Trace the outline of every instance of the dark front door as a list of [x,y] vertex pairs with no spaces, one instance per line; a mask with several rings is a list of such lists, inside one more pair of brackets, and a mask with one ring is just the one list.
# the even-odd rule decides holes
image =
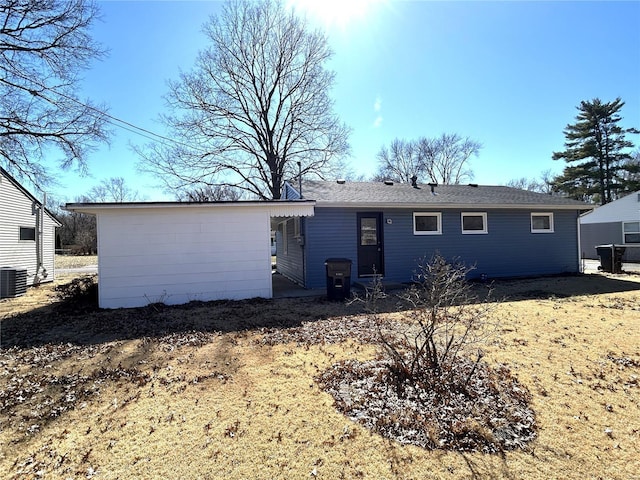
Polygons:
[[383,249],[382,220],[382,214],[377,212],[357,213],[358,231],[358,277],[376,275],[384,275]]

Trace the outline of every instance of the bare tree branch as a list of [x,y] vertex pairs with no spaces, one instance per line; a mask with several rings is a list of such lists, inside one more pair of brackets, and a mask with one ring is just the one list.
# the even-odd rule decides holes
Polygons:
[[400,182],[407,183],[415,176],[419,182],[433,182],[443,184],[458,184],[473,179],[473,174],[468,164],[472,156],[476,156],[483,145],[468,138],[464,139],[456,134],[443,134],[439,137],[431,138],[423,137],[415,141],[395,139],[388,148],[383,146],[378,154],[379,167],[375,178],[386,178]]
[[63,1],[59,0],[9,0],[0,5],[0,164],[20,178],[25,178],[35,184],[46,184],[54,179],[44,164],[44,156],[53,148],[63,152],[59,164],[63,168],[77,167],[83,173],[86,169],[86,156],[95,142],[107,140],[106,119],[101,113],[103,109],[79,100],[76,94],[79,73],[88,67],[90,60],[103,56],[104,52],[89,37],[89,28],[98,15],[98,8],[93,2],[86,0]]
[[120,203],[137,201],[140,197],[139,192],[130,188],[123,177],[110,177],[112,178],[102,180],[99,185],[95,186],[89,190],[87,196],[91,202],[111,202]]
[[231,187],[227,185],[217,185],[215,186],[207,185],[203,187],[198,187],[186,190],[177,194],[178,201],[187,202],[205,202],[228,201],[236,201],[242,199],[242,191],[237,188]]
[[404,183],[410,183],[413,176],[419,177],[424,170],[424,166],[415,142],[398,139],[392,141],[390,148],[382,147],[377,156],[379,164],[379,176],[388,179]]
[[431,139],[421,138],[418,142],[418,146],[425,170],[426,176],[433,182],[444,184],[459,184],[472,180],[474,175],[468,165],[472,156],[477,156],[482,146],[479,142],[467,138],[463,138],[456,134],[443,134],[439,137]]
[[310,30],[306,22],[284,7],[280,1],[271,0],[264,2],[232,1],[224,5],[222,13],[205,24],[204,31],[210,42],[210,47],[200,53],[193,71],[181,74],[178,81],[171,82],[167,100],[171,113],[162,118],[177,138],[193,148],[146,146],[137,150],[141,157],[140,169],[157,175],[169,189],[179,191],[190,185],[205,186],[225,185],[240,188],[256,198],[279,198],[284,180],[297,176],[297,161],[301,164],[303,174],[311,174],[322,177],[348,152],[348,128],[341,123],[333,112],[333,104],[327,93],[334,80],[334,73],[322,67],[332,54],[324,34]]

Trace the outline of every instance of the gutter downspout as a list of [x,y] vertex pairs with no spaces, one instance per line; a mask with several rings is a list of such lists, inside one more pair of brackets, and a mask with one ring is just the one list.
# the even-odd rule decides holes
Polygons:
[[577,221],[577,235],[578,255],[579,273],[584,273],[584,268],[581,247],[581,233],[580,214],[578,210]]
[[306,276],[307,250],[305,247],[306,243],[306,233],[305,229],[306,225],[305,217],[301,216],[300,219],[300,233],[305,242],[300,246],[302,249],[302,277],[303,287],[306,288],[307,282]]
[[[305,226],[304,217],[301,216],[299,222],[300,220],[300,233],[305,241],[300,247],[302,250],[302,279],[303,287],[307,288],[306,287],[306,264],[307,260],[306,255],[307,250],[306,249],[304,243],[306,243],[306,233],[304,229]],[[300,200],[304,198],[302,192],[302,175],[301,162],[297,160],[298,170],[298,183]]]
[[43,200],[36,212],[36,226],[35,230],[36,256],[36,269],[34,277],[34,284],[39,284],[42,280],[47,279],[48,273],[44,267],[43,262],[44,240],[44,221],[45,207],[47,196],[45,192]]
[[39,272],[42,264],[41,259],[41,244],[40,240],[42,235],[40,231],[41,219],[41,210],[43,209],[36,204],[35,207],[35,238],[36,268],[34,273],[33,284],[39,284],[40,282]]

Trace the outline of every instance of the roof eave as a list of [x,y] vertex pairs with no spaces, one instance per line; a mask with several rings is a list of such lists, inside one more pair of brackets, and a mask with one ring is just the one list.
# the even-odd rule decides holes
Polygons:
[[594,208],[588,205],[532,204],[491,204],[469,203],[400,203],[378,202],[339,202],[317,201],[315,207],[322,208],[348,208],[371,209],[472,209],[476,210],[489,209],[524,209],[529,210],[533,209],[570,210],[590,210]]
[[110,211],[133,210],[152,210],[172,208],[230,208],[255,207],[278,210],[281,209],[291,210],[300,207],[301,212],[309,207],[313,208],[317,203],[312,200],[291,200],[285,201],[276,200],[272,201],[233,201],[211,202],[139,202],[117,203],[67,203],[63,209],[81,213],[96,214]]
[[[0,175],[2,175],[20,191],[31,200],[42,207],[43,203],[37,198],[19,182],[3,168],[0,166]],[[45,212],[55,224],[58,228],[62,226],[62,224],[48,208],[44,205],[44,210]]]

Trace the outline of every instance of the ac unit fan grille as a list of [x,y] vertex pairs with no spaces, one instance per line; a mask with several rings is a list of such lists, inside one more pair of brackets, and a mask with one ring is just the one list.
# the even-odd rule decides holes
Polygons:
[[23,295],[26,293],[27,285],[27,269],[3,268],[0,271],[0,298],[11,298]]

